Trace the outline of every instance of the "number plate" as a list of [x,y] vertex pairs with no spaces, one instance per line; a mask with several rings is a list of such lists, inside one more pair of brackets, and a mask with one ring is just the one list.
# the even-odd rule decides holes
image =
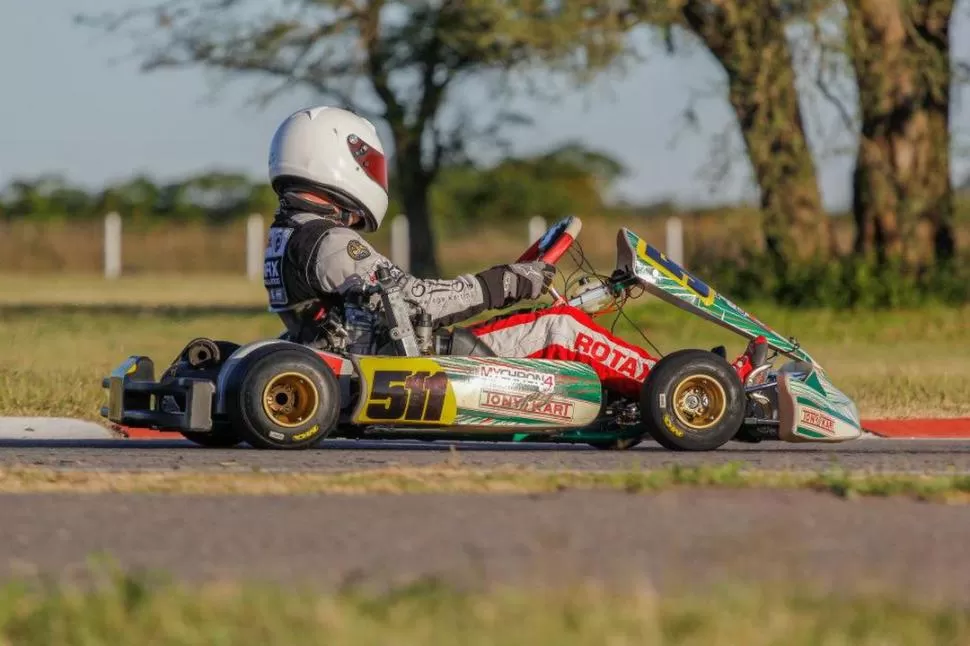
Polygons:
[[365,386],[356,417],[357,423],[390,424],[447,425],[454,421],[456,413],[455,395],[448,375],[436,361],[430,359],[380,358],[360,358],[359,365]]
[[366,425],[462,427],[466,429],[537,428],[562,428],[583,426],[592,422],[599,414],[602,389],[595,371],[582,363],[550,360],[465,357],[394,357],[358,356],[354,359],[361,378],[361,393],[353,415],[354,423]]

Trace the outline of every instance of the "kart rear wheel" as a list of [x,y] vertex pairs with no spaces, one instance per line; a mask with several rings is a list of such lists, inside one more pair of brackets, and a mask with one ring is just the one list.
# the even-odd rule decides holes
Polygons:
[[671,450],[702,451],[714,450],[731,440],[743,425],[745,400],[742,383],[734,370],[726,360],[706,350],[688,349],[672,353],[659,360],[649,374],[641,391],[641,418],[647,433],[662,446]]
[[[176,360],[160,379],[161,384],[168,383],[180,377],[202,378],[217,382],[220,367],[232,353],[239,348],[238,344],[226,341],[215,341],[201,337],[189,343]],[[207,432],[178,431],[184,438],[199,446],[209,448],[232,448],[242,443],[243,439],[233,428],[229,421],[213,421],[213,428]],[[177,402],[181,406],[185,402]]]
[[235,369],[229,378],[226,389],[226,411],[232,425],[245,441],[255,448],[285,450],[297,450],[309,448],[330,434],[337,424],[339,413],[340,392],[336,377],[322,361],[310,352],[293,349],[276,349],[263,353],[254,353]]

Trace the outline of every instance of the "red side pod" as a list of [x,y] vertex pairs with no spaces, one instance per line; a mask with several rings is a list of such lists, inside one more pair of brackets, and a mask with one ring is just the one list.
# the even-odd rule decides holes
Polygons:
[[337,377],[346,374],[345,369],[345,364],[349,364],[348,360],[342,356],[322,351],[315,351],[328,366]]

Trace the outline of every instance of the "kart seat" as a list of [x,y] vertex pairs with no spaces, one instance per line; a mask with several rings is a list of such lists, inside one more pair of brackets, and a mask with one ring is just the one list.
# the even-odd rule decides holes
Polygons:
[[462,356],[476,356],[493,357],[497,356],[495,352],[475,335],[464,328],[456,327],[452,330],[439,329],[434,334],[439,337],[438,341],[441,355]]

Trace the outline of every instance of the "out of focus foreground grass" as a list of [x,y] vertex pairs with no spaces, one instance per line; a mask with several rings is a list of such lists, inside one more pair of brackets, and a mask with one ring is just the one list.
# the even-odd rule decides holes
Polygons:
[[[0,415],[70,415],[96,420],[103,398],[99,380],[128,354],[151,355],[161,369],[192,337],[207,336],[242,342],[278,335],[281,330],[277,317],[265,311],[261,284],[230,275],[136,276],[109,282],[97,277],[0,276]],[[836,384],[857,400],[863,417],[954,416],[970,414],[970,309],[928,308],[918,311],[876,312],[793,311],[767,305],[749,305],[751,312],[784,334],[795,335],[830,374]],[[732,357],[743,349],[743,339],[651,298],[628,304],[626,313],[664,353],[682,347],[708,348],[723,343]],[[619,334],[650,349],[628,321],[620,318],[615,328]],[[608,328],[613,324],[613,314],[599,320]]]
[[331,593],[259,583],[183,585],[130,576],[84,586],[41,586],[12,583],[0,588],[0,642],[23,645],[167,644],[326,644],[330,646],[392,643],[397,646],[451,644],[526,644],[563,646],[611,644],[791,646],[967,644],[970,640],[970,615],[964,610],[909,603],[872,596],[848,598],[790,589],[722,588],[698,596],[658,595],[648,589],[608,590],[592,586],[574,586],[557,589],[494,588],[487,591],[460,591],[429,580],[381,591],[350,588]]

